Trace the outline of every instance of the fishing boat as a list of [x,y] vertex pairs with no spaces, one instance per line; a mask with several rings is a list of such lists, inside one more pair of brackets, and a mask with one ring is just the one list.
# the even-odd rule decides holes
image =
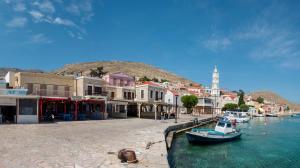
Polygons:
[[234,128],[233,127],[232,123],[226,118],[221,118],[217,123],[215,127],[215,129],[207,129],[195,128],[190,131],[191,132],[186,132],[186,136],[189,142],[195,144],[211,144],[224,142],[231,141],[238,139],[239,139],[242,134],[241,131]]
[[252,117],[265,117],[265,115],[264,114],[257,113],[252,115],[254,116]]
[[278,117],[278,115],[273,113],[269,113],[265,115],[268,117]]
[[229,112],[225,113],[224,117],[228,119],[229,120],[233,121],[234,120],[239,123],[245,123],[250,121],[250,117],[249,117],[245,114],[241,112]]

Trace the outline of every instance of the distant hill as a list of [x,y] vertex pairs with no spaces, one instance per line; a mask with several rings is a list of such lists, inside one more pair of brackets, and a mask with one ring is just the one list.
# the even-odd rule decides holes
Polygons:
[[277,102],[275,103],[286,104],[291,108],[289,109],[295,109],[296,111],[300,111],[300,104],[295,103],[291,102],[288,100],[273,92],[269,91],[255,91],[257,92],[253,92],[249,94],[251,95],[253,99],[257,99],[260,96],[264,98],[265,99],[270,101],[271,100]]
[[94,69],[98,67],[104,67],[104,71],[111,73],[119,72],[123,72],[136,77],[142,77],[146,76],[151,79],[155,77],[155,78],[160,79],[165,79],[172,82],[179,81],[185,83],[185,84],[194,83],[196,83],[190,80],[189,80],[170,72],[161,69],[147,64],[136,62],[132,62],[112,61],[106,61],[102,62],[92,62],[73,64],[68,64],[66,65],[62,68],[54,71],[54,73],[61,74],[72,74],[81,72],[85,75],[89,75],[90,69]]
[[24,69],[14,68],[0,68],[0,77],[5,76],[8,71],[17,72],[44,72],[42,70],[28,69],[29,70]]

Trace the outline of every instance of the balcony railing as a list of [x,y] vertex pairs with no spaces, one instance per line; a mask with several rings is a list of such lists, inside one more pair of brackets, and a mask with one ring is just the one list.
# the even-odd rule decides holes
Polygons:
[[99,92],[93,92],[89,90],[85,90],[85,96],[106,96],[109,94],[105,91]]
[[44,96],[57,97],[69,97],[73,96],[72,92],[70,91],[55,90],[51,89],[35,89],[33,90],[31,91],[33,92],[28,91],[28,95]]
[[0,89],[0,95],[8,95],[12,96],[13,95],[18,96],[22,96],[27,95],[27,91],[29,90],[26,89]]

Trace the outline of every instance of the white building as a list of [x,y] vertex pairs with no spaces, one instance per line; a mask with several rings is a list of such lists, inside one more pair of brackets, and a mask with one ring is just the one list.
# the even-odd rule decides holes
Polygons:
[[219,73],[217,67],[215,66],[213,73],[212,79],[211,94],[213,96],[219,97],[220,95],[219,80]]
[[165,94],[164,101],[167,105],[167,110],[168,108],[167,112],[170,113],[175,113],[176,101],[176,95],[177,97],[177,101],[178,113],[186,113],[186,109],[183,106],[183,102],[182,104],[181,99],[183,95],[183,94],[178,93],[180,92],[169,90],[167,90]]
[[213,102],[213,113],[220,114],[221,112],[221,107],[222,109],[220,95],[219,78],[219,73],[217,67],[218,66],[215,66],[212,77],[211,95],[211,98]]

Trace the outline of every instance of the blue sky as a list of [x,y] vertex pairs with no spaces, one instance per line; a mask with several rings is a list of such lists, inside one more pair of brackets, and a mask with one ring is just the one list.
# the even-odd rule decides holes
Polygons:
[[221,87],[234,90],[242,89],[246,91],[261,90],[272,90],[295,102],[300,102],[300,91],[299,87],[300,79],[300,1],[243,0],[239,1],[183,0],[94,0],[0,0],[0,67],[11,67],[39,69],[50,71],[66,64],[90,61],[113,60],[134,61],[147,63],[165,69],[206,85],[210,85],[212,68],[217,65],[220,71]]

